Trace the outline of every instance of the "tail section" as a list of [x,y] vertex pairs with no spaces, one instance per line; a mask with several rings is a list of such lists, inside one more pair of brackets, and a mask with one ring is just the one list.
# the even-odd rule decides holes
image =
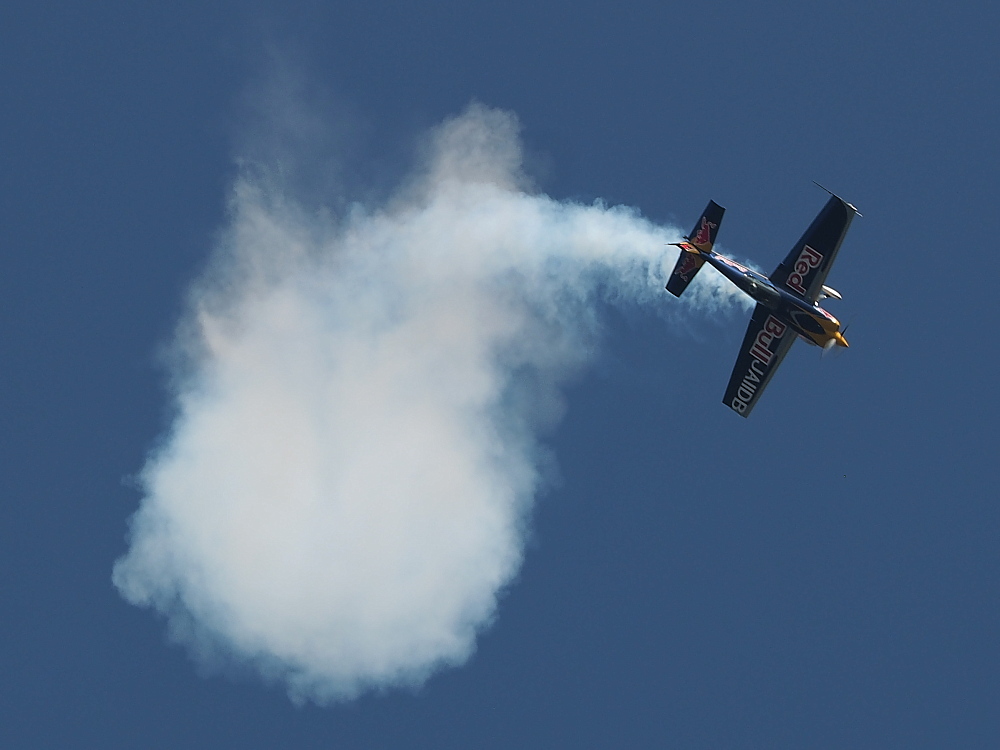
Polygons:
[[705,262],[702,252],[708,252],[712,250],[725,209],[714,202],[710,201],[695,227],[682,243],[674,243],[682,250],[667,284],[665,288],[677,297],[681,295]]

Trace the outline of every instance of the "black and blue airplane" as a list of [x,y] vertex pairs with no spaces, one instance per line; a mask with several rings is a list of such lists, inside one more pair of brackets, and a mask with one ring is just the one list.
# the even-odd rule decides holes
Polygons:
[[711,200],[691,233],[676,245],[682,250],[665,289],[680,297],[706,261],[757,302],[724,398],[725,404],[744,417],[748,416],[780,363],[797,337],[828,350],[836,346],[849,347],[839,321],[817,304],[825,298],[841,299],[841,295],[824,283],[857,209],[832,193],[830,199],[776,270],[768,277],[714,251],[713,247],[725,209]]

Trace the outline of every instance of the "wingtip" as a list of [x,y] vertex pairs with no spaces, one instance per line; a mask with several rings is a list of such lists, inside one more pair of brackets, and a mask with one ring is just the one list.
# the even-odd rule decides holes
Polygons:
[[832,196],[837,198],[840,200],[858,216],[863,218],[863,214],[852,204],[846,201],[838,195],[813,179],[812,183]]

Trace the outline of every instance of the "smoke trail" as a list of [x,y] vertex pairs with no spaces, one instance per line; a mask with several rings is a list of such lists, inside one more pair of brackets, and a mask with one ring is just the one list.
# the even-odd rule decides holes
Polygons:
[[[475,105],[435,130],[426,164],[387,206],[370,212],[357,208],[340,222],[312,215],[262,180],[243,177],[232,192],[231,220],[211,269],[191,293],[191,309],[177,336],[176,417],[171,431],[141,472],[145,497],[131,522],[130,549],[115,565],[113,581],[127,601],[165,613],[174,636],[209,661],[220,657],[254,665],[265,676],[285,682],[293,699],[326,702],[349,698],[366,689],[421,682],[436,668],[463,663],[474,647],[475,636],[495,615],[497,596],[521,564],[524,523],[539,482],[537,430],[559,415],[558,385],[592,356],[599,332],[595,301],[623,299],[662,308],[677,303],[661,290],[677,253],[663,245],[680,234],[644,221],[634,210],[559,202],[525,190],[516,119],[510,114]],[[715,274],[701,274],[684,302],[704,306],[730,304],[729,292]]]

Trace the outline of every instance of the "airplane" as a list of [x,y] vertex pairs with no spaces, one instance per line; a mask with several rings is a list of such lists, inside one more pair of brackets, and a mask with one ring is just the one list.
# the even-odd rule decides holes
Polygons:
[[836,346],[849,347],[839,321],[818,305],[825,298],[843,299],[839,293],[824,283],[855,214],[860,215],[856,208],[831,192],[831,197],[806,231],[775,271],[768,277],[714,251],[713,247],[725,209],[711,200],[685,242],[672,243],[682,249],[665,289],[679,298],[706,262],[757,302],[723,400],[729,408],[747,418],[794,341],[799,338],[828,350]]

